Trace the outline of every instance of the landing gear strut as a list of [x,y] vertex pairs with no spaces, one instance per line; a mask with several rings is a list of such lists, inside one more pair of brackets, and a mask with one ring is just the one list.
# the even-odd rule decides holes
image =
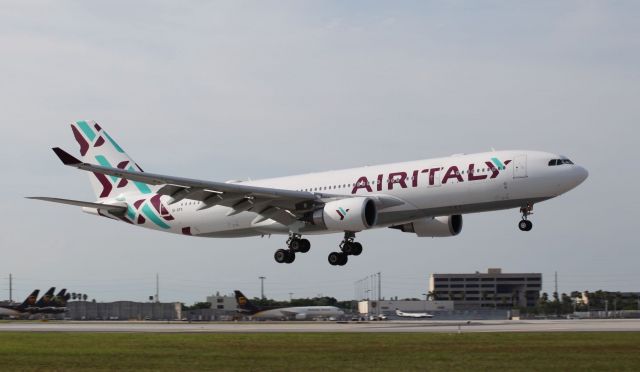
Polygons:
[[310,249],[311,246],[309,240],[301,238],[301,235],[293,233],[286,242],[288,249],[280,249],[275,252],[274,257],[275,261],[279,263],[285,263],[289,264],[295,261],[295,252],[303,253],[307,253]]
[[528,203],[525,207],[521,207],[520,211],[522,215],[522,219],[518,224],[519,229],[522,231],[529,231],[531,230],[533,226],[532,222],[528,220],[528,216],[534,213],[532,212],[533,208],[533,204]]
[[349,255],[357,256],[361,254],[363,249],[361,244],[354,241],[355,237],[355,233],[351,232],[345,232],[345,236],[343,240],[339,245],[341,252],[333,252],[329,254],[328,259],[329,263],[334,266],[338,265],[341,266],[345,265],[347,263]]

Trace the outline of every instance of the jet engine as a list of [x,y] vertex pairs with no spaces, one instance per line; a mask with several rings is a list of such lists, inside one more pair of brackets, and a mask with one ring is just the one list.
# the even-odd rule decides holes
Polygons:
[[321,226],[328,230],[341,231],[350,231],[355,232],[365,230],[372,227],[376,224],[378,213],[374,200],[366,197],[356,197],[354,198],[347,198],[326,203],[323,208],[315,210],[312,214],[311,220],[314,225]]
[[305,320],[306,318],[306,314],[304,313],[299,313],[295,315],[295,320]]
[[414,233],[419,237],[446,237],[458,235],[461,232],[463,224],[463,220],[461,215],[454,215],[452,216],[430,217],[409,223],[391,227],[409,233]]

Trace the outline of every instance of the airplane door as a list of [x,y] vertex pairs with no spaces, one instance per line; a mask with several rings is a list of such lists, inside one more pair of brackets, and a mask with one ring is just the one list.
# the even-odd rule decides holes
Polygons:
[[526,178],[527,176],[527,156],[528,155],[524,154],[522,155],[518,155],[514,158],[513,167],[513,178]]

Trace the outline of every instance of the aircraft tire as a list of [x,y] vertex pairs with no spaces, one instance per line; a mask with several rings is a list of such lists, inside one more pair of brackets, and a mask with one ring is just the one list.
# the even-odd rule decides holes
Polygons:
[[355,256],[359,256],[362,252],[363,248],[361,243],[357,242],[354,242],[353,245],[353,250],[351,254]]
[[344,266],[348,261],[348,254],[342,253],[341,255],[340,253],[341,259],[338,265],[340,266]]
[[354,244],[351,242],[347,241],[342,245],[341,249],[344,254],[347,255],[353,254],[354,248]]
[[331,252],[328,257],[328,262],[333,266],[339,265],[341,261],[341,253],[335,252]]
[[285,263],[290,264],[294,262],[295,260],[295,252],[291,250],[287,251],[286,252],[286,259]]
[[522,231],[528,231],[529,221],[527,220],[521,220],[518,224],[519,229]]
[[311,244],[309,240],[305,239],[301,239],[298,251],[301,253],[306,253],[310,250]]
[[275,252],[274,257],[275,261],[279,263],[283,263],[287,262],[287,250],[281,249],[279,249]]

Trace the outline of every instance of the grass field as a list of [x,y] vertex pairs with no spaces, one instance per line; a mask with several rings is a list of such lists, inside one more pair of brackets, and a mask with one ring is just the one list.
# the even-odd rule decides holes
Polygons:
[[640,333],[505,333],[443,334],[326,334],[320,333],[292,334],[184,334],[97,333],[0,333],[0,370],[172,370],[357,370],[361,371],[376,370],[531,370],[546,371],[591,370],[640,371]]

